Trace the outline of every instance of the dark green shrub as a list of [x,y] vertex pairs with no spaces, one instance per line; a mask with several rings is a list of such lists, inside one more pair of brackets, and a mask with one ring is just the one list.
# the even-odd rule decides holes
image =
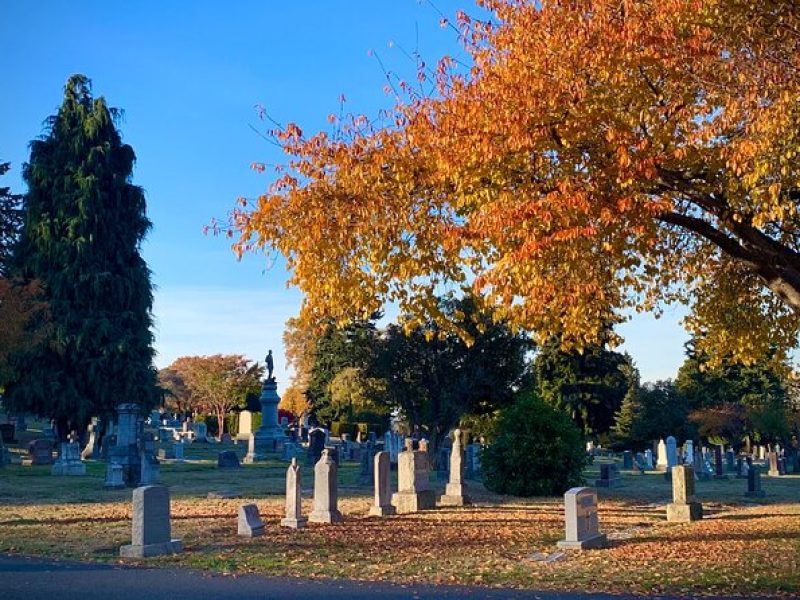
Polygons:
[[582,471],[590,460],[585,451],[585,441],[581,432],[566,414],[553,408],[536,397],[529,396],[519,399],[502,411],[496,437],[483,451],[481,461],[485,486],[494,492],[519,496],[545,496],[560,495],[570,488],[582,484]]

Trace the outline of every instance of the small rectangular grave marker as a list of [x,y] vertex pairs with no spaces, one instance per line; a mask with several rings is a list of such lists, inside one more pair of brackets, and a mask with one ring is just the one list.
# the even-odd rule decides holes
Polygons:
[[584,487],[576,487],[569,490],[564,494],[566,529],[566,538],[557,543],[558,547],[578,550],[601,548],[607,546],[607,536],[600,533],[597,514],[597,493],[595,489]]
[[137,487],[133,492],[132,544],[120,547],[120,556],[130,558],[140,558],[180,552],[182,548],[181,540],[171,539],[170,518],[170,499],[169,490],[166,486],[156,485]]
[[254,504],[246,504],[240,506],[238,512],[238,535],[245,537],[257,537],[263,535],[265,531],[265,524],[261,519],[259,514],[258,507]]

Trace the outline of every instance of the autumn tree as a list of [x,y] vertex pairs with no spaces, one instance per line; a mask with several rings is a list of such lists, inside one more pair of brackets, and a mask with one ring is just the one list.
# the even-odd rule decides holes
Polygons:
[[181,373],[176,369],[170,366],[159,370],[157,377],[158,384],[162,391],[164,403],[167,408],[177,413],[188,413],[191,409],[191,394]]
[[178,374],[189,393],[189,404],[194,411],[212,414],[216,417],[218,425],[218,440],[224,432],[225,415],[233,409],[245,405],[248,394],[258,393],[265,368],[257,363],[252,363],[242,355],[215,355],[211,356],[193,356],[177,358],[168,368]]
[[332,119],[335,131],[307,135],[293,122],[274,132],[289,157],[273,186],[253,204],[232,213],[232,228],[240,233],[235,249],[279,251],[287,258],[292,282],[306,294],[302,317],[307,320],[364,318],[387,301],[396,302],[404,313],[444,320],[433,298],[441,285],[469,283],[495,305],[499,316],[534,331],[541,343],[556,334],[566,346],[581,348],[596,340],[606,323],[635,310],[659,310],[665,302],[689,303],[688,328],[703,335],[706,351],[729,350],[738,361],[752,359],[771,346],[783,353],[796,344],[800,320],[800,160],[800,7],[796,2],[725,0],[479,0],[493,15],[485,22],[460,13],[452,24],[472,58],[466,65],[446,57],[433,69],[421,63],[416,82],[388,82],[399,102],[376,118]]
[[284,392],[279,403],[278,408],[289,412],[297,419],[309,413],[311,409],[311,405],[308,401],[304,393],[298,384],[292,384]]
[[30,162],[24,166],[23,176],[29,188],[24,200],[23,229],[14,257],[15,273],[25,281],[40,281],[51,319],[51,330],[45,344],[39,345],[24,357],[25,369],[18,369],[18,377],[8,385],[8,399],[13,409],[54,418],[60,440],[72,429],[82,430],[92,416],[109,416],[120,402],[138,402],[144,410],[157,402],[151,328],[152,290],[149,271],[140,254],[140,245],[150,225],[145,213],[144,191],[130,182],[135,156],[131,147],[123,143],[115,123],[118,112],[108,107],[103,98],[93,98],[88,78],[76,74],[66,82],[63,103],[56,114],[48,119],[45,135],[31,143]]
[[370,413],[384,415],[388,413],[386,402],[387,385],[384,379],[376,377],[371,377],[366,371],[353,367],[347,367],[338,372],[334,377],[329,385],[329,389],[332,410],[335,410],[337,420],[353,422],[355,418],[364,413]]
[[[21,363],[18,359],[41,343],[45,334],[47,310],[41,296],[41,287],[35,282],[26,284],[20,280],[12,278],[12,252],[18,240],[22,225],[21,195],[12,194],[9,187],[0,187],[0,393],[8,382],[13,380]],[[0,177],[9,170],[9,163],[0,163]]]

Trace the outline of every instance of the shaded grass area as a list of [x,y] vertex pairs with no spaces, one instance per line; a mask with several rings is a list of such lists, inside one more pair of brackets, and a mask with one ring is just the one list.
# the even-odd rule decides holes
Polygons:
[[[523,499],[494,495],[472,481],[476,507],[448,508],[382,519],[367,517],[372,489],[358,486],[359,465],[345,462],[340,471],[340,508],[347,519],[341,525],[313,525],[297,532],[277,526],[282,513],[286,462],[276,459],[230,471],[219,471],[212,461],[220,447],[193,445],[186,449],[187,463],[162,462],[160,479],[171,488],[173,536],[183,538],[185,550],[181,555],[136,561],[147,565],[191,567],[218,572],[416,582],[497,585],[527,588],[620,592],[733,595],[797,595],[800,591],[800,493],[800,477],[764,478],[763,485],[768,495],[754,503],[742,495],[747,483],[739,479],[699,482],[696,488],[708,515],[703,521],[685,525],[667,524],[664,519],[664,505],[671,497],[671,484],[656,472],[640,475],[624,474],[621,487],[600,490],[600,527],[612,537],[611,549],[569,554],[551,563],[532,560],[531,554],[556,552],[555,542],[563,536],[563,508],[560,498]],[[118,561],[118,546],[130,542],[130,490],[103,490],[104,464],[89,461],[86,477],[64,478],[49,476],[49,468],[12,465],[0,472],[0,551],[98,561]],[[264,537],[249,539],[236,537],[236,513],[240,503],[256,502],[267,525]],[[304,513],[311,511],[312,472],[303,468]],[[238,499],[207,499],[208,491],[228,491],[242,496]],[[598,463],[585,472],[590,485],[599,473]]]

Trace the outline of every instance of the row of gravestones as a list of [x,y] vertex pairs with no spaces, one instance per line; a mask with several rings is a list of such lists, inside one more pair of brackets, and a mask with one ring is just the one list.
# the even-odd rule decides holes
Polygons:
[[[391,489],[389,452],[376,452],[373,459],[375,500],[369,514],[379,516],[408,513],[434,508],[436,504],[434,492],[430,487],[430,481],[427,442],[420,442],[418,451],[413,449],[413,441],[409,439],[398,457],[398,491],[392,494]],[[119,548],[122,557],[142,557],[179,552],[182,548],[182,541],[171,538],[169,496],[168,487],[152,485],[135,488],[133,495],[132,543]],[[344,519],[338,508],[337,464],[329,450],[323,449],[320,459],[314,467],[314,486],[313,509],[308,517],[303,516],[301,510],[301,471],[295,457],[287,470],[285,515],[280,526],[298,529],[306,526],[307,522],[322,523],[337,523]],[[462,506],[470,503],[463,477],[464,458],[460,432],[456,429],[451,453],[450,478],[440,504],[450,506]],[[239,534],[252,537],[262,535],[265,527],[254,504],[241,506],[238,513],[237,528]]]

